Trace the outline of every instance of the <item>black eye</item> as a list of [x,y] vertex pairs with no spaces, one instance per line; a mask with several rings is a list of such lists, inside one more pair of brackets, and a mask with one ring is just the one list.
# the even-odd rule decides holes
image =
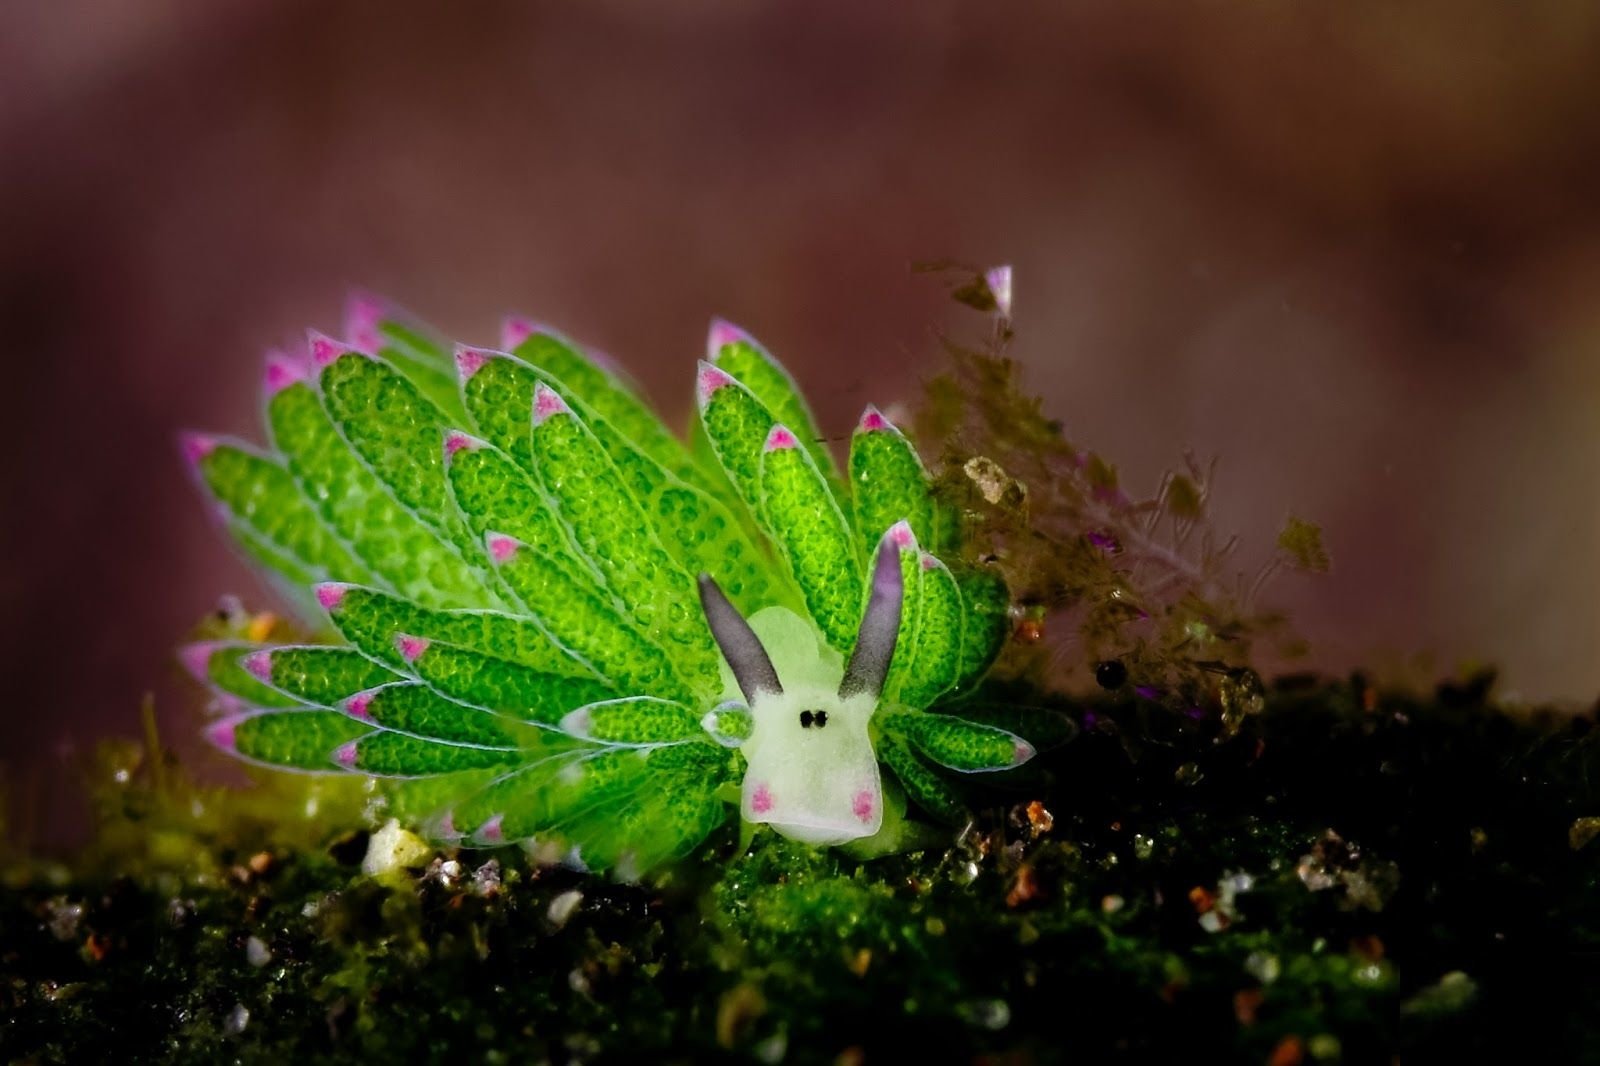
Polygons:
[[827,722],[827,711],[817,711],[814,718],[815,724],[818,728],[826,727]]
[[813,713],[809,710],[803,710],[800,714],[800,723],[803,728],[810,728],[813,723]]

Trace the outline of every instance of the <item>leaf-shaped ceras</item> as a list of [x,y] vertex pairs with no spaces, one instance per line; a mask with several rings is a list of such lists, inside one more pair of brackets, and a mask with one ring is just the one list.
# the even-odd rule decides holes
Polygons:
[[527,320],[508,320],[503,351],[443,345],[381,303],[362,296],[352,302],[345,344],[314,334],[304,354],[271,356],[265,381],[267,448],[190,433],[183,449],[224,528],[246,557],[287,593],[318,642],[279,647],[228,641],[190,645],[182,660],[216,695],[212,741],[254,764],[305,772],[362,774],[378,779],[395,813],[442,841],[491,845],[521,839],[544,854],[633,877],[691,851],[731,814],[736,780],[739,816],[796,839],[825,846],[890,832],[879,758],[926,818],[954,820],[963,807],[946,774],[1010,768],[1033,754],[1027,742],[959,711],[1003,641],[1006,597],[997,573],[961,562],[955,517],[935,499],[912,444],[874,407],[860,420],[843,476],[793,378],[746,332],[716,321],[694,385],[699,417],[692,447],[673,435],[610,362]]

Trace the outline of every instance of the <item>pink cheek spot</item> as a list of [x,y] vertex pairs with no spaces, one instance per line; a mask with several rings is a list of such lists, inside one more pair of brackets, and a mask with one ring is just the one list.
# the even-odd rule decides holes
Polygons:
[[323,609],[331,612],[338,608],[349,589],[348,585],[336,583],[322,583],[315,587],[315,595],[319,604]]
[[862,789],[855,794],[852,801],[852,812],[861,822],[870,822],[876,809],[876,798],[873,792],[867,789]]
[[503,564],[507,562],[518,552],[519,542],[512,537],[496,534],[491,534],[485,539],[490,554],[494,562],[498,564]]
[[767,784],[757,785],[751,796],[751,809],[754,814],[765,814],[771,811],[773,807],[773,800]]
[[719,369],[709,364],[703,364],[698,375],[697,382],[699,398],[702,404],[709,402],[717,391],[733,383],[731,376]]
[[354,769],[358,758],[358,748],[356,742],[350,742],[340,747],[335,754],[335,761],[347,769]]

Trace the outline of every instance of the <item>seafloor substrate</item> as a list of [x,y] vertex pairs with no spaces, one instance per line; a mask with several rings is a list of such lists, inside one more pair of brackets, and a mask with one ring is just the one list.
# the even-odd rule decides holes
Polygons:
[[566,870],[532,868],[513,850],[435,856],[421,869],[366,877],[357,798],[304,794],[302,780],[229,793],[192,788],[160,761],[100,787],[100,838],[66,865],[9,854],[0,895],[0,1060],[29,1062],[370,1060],[891,1062],[915,1051],[932,1061],[1043,1062],[1124,1057],[1167,1062],[1491,1061],[1543,1051],[1564,1061],[1600,1054],[1600,848],[1593,718],[1503,712],[1486,703],[1485,684],[1446,685],[1426,700],[1302,678],[1274,688],[1263,711],[1226,730],[1215,712],[1109,698],[1067,708],[1081,735],[988,791],[982,815],[948,848],[861,863],[759,834],[741,854],[735,826],[657,887],[619,886]]

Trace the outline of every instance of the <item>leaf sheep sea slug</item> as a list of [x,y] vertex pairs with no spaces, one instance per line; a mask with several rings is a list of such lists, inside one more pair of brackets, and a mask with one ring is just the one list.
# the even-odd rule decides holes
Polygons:
[[886,826],[882,761],[911,802],[937,821],[960,818],[962,801],[932,764],[965,773],[1011,768],[1034,755],[1026,739],[953,711],[987,669],[1009,631],[1007,588],[992,571],[958,563],[956,517],[934,497],[914,447],[876,408],[866,408],[840,472],[792,378],[748,333],[715,321],[695,385],[699,417],[687,446],[662,425],[615,366],[541,326],[509,320],[501,352],[461,346],[452,355],[368,297],[352,301],[345,344],[314,334],[304,356],[271,355],[265,370],[266,449],[225,437],[185,434],[182,447],[226,532],[330,642],[277,647],[217,640],[184,648],[185,665],[219,695],[209,740],[236,757],[275,768],[378,778],[396,815],[436,841],[482,845],[527,841],[538,854],[631,878],[691,851],[731,814],[817,846],[871,838]]

